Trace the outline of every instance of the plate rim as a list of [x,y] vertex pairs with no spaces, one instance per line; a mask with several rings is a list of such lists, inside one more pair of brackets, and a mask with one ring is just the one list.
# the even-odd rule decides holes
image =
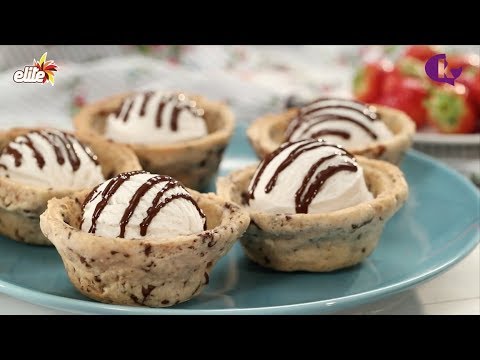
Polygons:
[[[339,311],[388,296],[415,286],[440,274],[450,268],[468,255],[480,242],[480,231],[475,239],[475,229],[480,229],[480,223],[478,218],[459,233],[456,238],[468,236],[467,243],[453,256],[448,261],[418,275],[392,284],[369,290],[336,298],[293,304],[261,307],[225,309],[192,309],[158,308],[139,307],[108,304],[86,300],[74,299],[30,289],[0,279],[0,292],[29,303],[72,313],[83,314],[111,314],[154,315],[229,315],[265,314],[310,313],[315,310],[320,313]],[[468,188],[480,202],[480,193],[472,183],[458,172],[429,156],[412,149],[407,152],[407,156],[411,156],[416,160],[425,161],[454,177]]]

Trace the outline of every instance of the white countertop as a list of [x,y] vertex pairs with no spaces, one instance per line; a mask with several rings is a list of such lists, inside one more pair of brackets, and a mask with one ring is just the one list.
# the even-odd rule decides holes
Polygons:
[[[478,245],[474,251],[458,264],[451,269],[434,279],[415,288],[392,296],[383,300],[341,312],[340,314],[397,314],[460,315],[480,315],[480,249]],[[0,314],[25,314],[54,315],[69,314],[62,311],[58,311],[35,305],[0,294]]]

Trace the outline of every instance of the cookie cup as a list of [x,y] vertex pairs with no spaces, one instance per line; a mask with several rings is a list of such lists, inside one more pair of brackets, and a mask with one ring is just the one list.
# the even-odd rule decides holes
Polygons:
[[[390,139],[382,141],[374,142],[367,146],[356,148],[347,148],[348,151],[356,155],[361,155],[370,158],[384,160],[395,164],[399,164],[403,157],[405,152],[411,147],[415,130],[415,124],[408,115],[401,111],[391,108],[378,105],[374,105],[381,117],[394,136]],[[285,112],[278,114],[270,114],[259,118],[250,125],[247,131],[247,135],[253,147],[259,158],[263,158],[277,148],[286,141],[285,132],[290,122],[297,116],[298,108],[292,108]]]
[[[370,159],[358,156],[357,160],[364,170],[367,186],[374,196],[373,200],[340,210],[321,214],[273,214],[254,211],[250,211],[251,223],[241,240],[246,256],[259,265],[281,271],[297,271],[326,272],[348,267],[359,263],[372,253],[377,245],[386,222],[402,205],[408,197],[408,186],[400,169],[388,162]],[[241,204],[257,166],[252,166],[235,172],[217,180],[217,193],[228,200]],[[247,210],[248,206],[243,205]]]
[[[79,189],[60,189],[36,186],[23,184],[2,176],[0,180],[0,234],[20,242],[38,245],[52,245],[42,233],[39,226],[39,217],[47,207],[47,203],[51,198],[67,196],[79,191]],[[109,143],[98,138],[85,137],[79,134],[75,134],[82,143],[89,146],[97,156],[105,178],[110,178],[120,173],[135,170],[142,170],[135,153],[125,146]],[[0,151],[17,137],[34,130],[43,130],[38,128],[15,128],[5,132],[0,132]]]
[[54,244],[62,259],[71,282],[84,295],[100,302],[124,305],[159,307],[168,307],[187,300],[199,294],[209,282],[209,275],[216,262],[227,253],[238,238],[242,235],[249,225],[249,214],[240,207],[213,194],[201,194],[195,191],[188,190],[207,217],[207,230],[197,234],[169,239],[148,238],[140,240],[131,240],[98,236],[81,231],[79,227],[82,215],[81,205],[88,192],[79,193],[72,197],[50,200],[47,208],[40,221],[43,233]]
[[[132,149],[136,153],[143,168],[152,173],[166,174],[178,180],[188,187],[198,190],[204,189],[209,183],[216,173],[224,151],[233,133],[235,123],[234,116],[228,106],[222,103],[208,100],[204,97],[189,95],[190,98],[196,101],[199,107],[204,109],[204,116],[209,134],[201,138],[169,144],[124,144]],[[104,137],[107,116],[118,108],[124,99],[133,93],[128,93],[114,96],[86,106],[78,113],[73,122],[78,132],[87,136],[95,136]]]

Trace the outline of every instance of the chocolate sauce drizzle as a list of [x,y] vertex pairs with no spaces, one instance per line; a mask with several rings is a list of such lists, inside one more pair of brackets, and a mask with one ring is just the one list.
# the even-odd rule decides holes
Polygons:
[[[305,105],[300,109],[303,116],[306,116],[326,108],[335,109],[346,109],[354,111],[366,116],[372,121],[377,120],[377,113],[369,109],[369,105],[356,100],[342,98],[336,97],[322,97],[316,99]],[[324,101],[331,101],[344,102],[346,103],[327,106],[320,106],[307,110],[311,106]],[[354,106],[354,104],[362,107],[362,109]]]
[[150,98],[153,96],[154,92],[150,91],[144,94],[144,97],[141,108],[140,109],[140,116],[144,116],[146,111],[146,106]]
[[[327,122],[335,120],[336,121],[342,121],[354,123],[356,125],[366,132],[372,139],[377,139],[377,135],[370,129],[362,123],[354,119],[343,116],[323,114],[313,119],[308,119],[310,125],[305,129],[303,130],[300,136],[303,136],[311,128],[321,123]],[[347,132],[342,130],[343,134],[348,134],[348,137],[344,137],[340,132],[338,135],[343,137],[347,139],[350,138],[350,134]],[[316,138],[316,132],[311,138]]]
[[[287,128],[286,137],[288,141],[292,140],[292,137],[303,124],[308,124],[300,134],[300,138],[306,135],[311,128],[321,123],[332,121],[338,121],[349,122],[354,124],[368,134],[372,139],[376,140],[378,136],[367,126],[361,122],[347,115],[338,115],[329,111],[339,109],[344,109],[362,114],[363,118],[369,121],[376,121],[378,117],[377,113],[371,110],[369,106],[357,101],[338,98],[319,98],[299,109],[297,117],[293,119],[291,125]],[[343,129],[325,129],[309,136],[313,139],[323,135],[333,135],[341,137],[348,140],[352,135]],[[321,105],[325,101],[335,101],[341,102],[333,105]],[[359,109],[358,105],[362,105],[363,109]]]
[[181,107],[177,105],[176,104],[174,108],[172,111],[170,126],[171,130],[173,131],[177,131],[178,129],[178,119],[180,112],[184,109],[189,109],[185,107]]
[[[139,187],[130,200],[128,205],[125,210],[120,221],[120,232],[119,237],[124,239],[127,226],[143,196],[156,185],[162,182],[167,182],[153,199],[152,204],[147,211],[147,215],[142,221],[140,225],[140,233],[143,237],[147,234],[148,228],[152,220],[164,206],[176,199],[182,198],[192,203],[196,208],[201,217],[205,219],[205,215],[198,205],[189,194],[180,193],[172,195],[162,201],[160,201],[166,192],[172,189],[177,188],[185,189],[177,180],[165,175],[159,175],[151,178]],[[88,232],[94,234],[96,230],[97,221],[111,198],[125,182],[135,175],[148,173],[144,171],[134,171],[121,174],[112,179],[102,192],[98,192],[98,186],[89,194],[82,205],[83,211],[87,203],[93,200],[101,194],[102,199],[97,203],[92,216],[92,223]],[[206,230],[206,222],[204,222],[204,230]]]
[[[57,162],[60,165],[64,165],[65,161],[64,152],[65,152],[74,172],[80,168],[81,162],[79,155],[76,151],[74,146],[74,142],[77,143],[92,161],[96,165],[98,165],[98,160],[96,155],[86,146],[76,139],[73,135],[60,131],[36,130],[17,138],[14,143],[27,145],[31,149],[39,168],[42,169],[46,164],[45,159],[41,152],[36,147],[31,136],[34,134],[39,136],[47,142],[54,150]],[[14,157],[16,167],[21,166],[23,157],[22,153],[15,149],[10,144],[4,149],[3,153]]]
[[58,164],[63,165],[65,162],[62,152],[59,146],[58,146],[46,135],[43,132],[39,131],[35,131],[32,133],[35,133],[39,135],[53,147],[57,160]]
[[[346,163],[330,166],[324,170],[320,171],[317,175],[314,181],[305,193],[304,190],[310,179],[311,178],[305,177],[301,187],[296,193],[295,199],[296,211],[298,213],[308,213],[309,206],[318,193],[321,189],[324,183],[331,177],[337,173],[341,171],[346,171],[355,172],[358,170],[357,166],[351,163],[345,162]],[[327,160],[324,158],[320,160]]]
[[126,111],[123,117],[123,122],[126,122],[128,120],[129,114],[133,107],[134,103],[134,99],[130,99],[130,101]]
[[101,183],[94,187],[92,191],[88,194],[84,201],[82,205],[82,210],[84,210],[86,206],[89,202],[94,200],[100,193],[96,193],[97,189],[103,184]]
[[279,165],[272,176],[267,183],[264,191],[269,194],[275,186],[279,175],[293,163],[301,154],[323,147],[332,147],[340,150],[335,153],[321,158],[312,165],[305,176],[300,187],[295,194],[295,205],[296,213],[308,213],[309,206],[327,180],[340,171],[347,171],[356,172],[358,169],[355,164],[346,161],[339,164],[330,166],[318,173],[312,183],[308,186],[311,180],[320,166],[327,161],[336,157],[345,156],[352,159],[355,159],[347,150],[337,145],[326,143],[325,141],[309,140],[301,140],[299,141],[286,143],[265,158],[253,178],[251,186],[248,192],[247,203],[250,199],[254,199],[254,193],[257,187],[261,177],[269,163],[282,152],[292,146],[302,143],[293,150],[289,154]]
[[[120,174],[116,177],[112,178],[101,194],[102,199],[98,202],[94,210],[92,217],[92,222],[90,228],[87,232],[95,234],[96,228],[97,221],[104,209],[107,205],[110,198],[114,195],[121,185],[131,177],[135,175],[145,173],[145,171],[133,171]],[[87,199],[91,196],[89,195]]]
[[[156,121],[156,127],[159,128],[163,125],[162,124],[163,112],[165,107],[168,102],[174,101],[177,96],[175,95],[169,95],[171,96],[164,97],[160,100],[157,112],[155,117]],[[172,116],[173,118],[173,114],[172,112]]]
[[[182,198],[188,201],[194,205],[202,218],[205,218],[205,215],[198,205],[189,194],[179,193],[181,194],[174,194],[160,202],[156,205],[151,207],[147,210],[147,215],[140,225],[140,229],[141,229],[140,233],[143,237],[147,234],[148,227],[153,219],[158,213],[161,209],[174,200]],[[204,222],[204,230],[206,230],[206,222]]]
[[[84,201],[81,207],[82,209],[82,211],[84,211],[86,206],[90,201],[94,201],[101,193],[96,191],[98,190],[97,189],[104,183],[101,183],[96,186],[93,189],[87,196]],[[82,227],[84,222],[84,220],[83,216],[79,226],[81,230]]]
[[349,132],[343,130],[335,129],[324,129],[314,133],[311,137],[315,139],[321,138],[322,136],[327,135],[334,135],[340,137],[344,139],[349,139],[351,136]]
[[22,155],[20,152],[9,145],[4,149],[4,151],[3,152],[14,157],[15,165],[17,167],[21,166],[22,160]]
[[163,125],[162,124],[163,110],[166,104],[166,102],[165,101],[161,101],[159,104],[157,112],[155,117],[156,121],[156,127],[159,128]]
[[332,145],[326,143],[320,142],[307,142],[297,147],[289,155],[278,167],[267,184],[265,190],[266,194],[270,192],[276,184],[279,175],[290,165],[301,155],[306,152],[322,147],[331,147]]
[[281,145],[281,146],[271,153],[267,155],[261,163],[255,175],[254,174],[253,182],[248,192],[246,199],[247,205],[249,202],[249,200],[255,199],[254,194],[254,192],[263,173],[268,164],[279,154],[284,150],[289,147],[293,145],[295,143],[285,143]]
[[135,210],[139,204],[142,197],[151,189],[157,184],[163,182],[167,181],[167,183],[157,195],[155,199],[162,196],[164,193],[170,189],[180,186],[178,182],[172,179],[171,177],[163,175],[159,175],[150,179],[139,187],[129,202],[129,204],[125,210],[120,222],[120,233],[119,237],[124,239],[126,227],[129,221]]
[[41,169],[45,166],[45,160],[41,153],[37,150],[28,134],[23,137],[26,139],[20,142],[28,146],[32,151],[35,158],[37,162],[38,167]]
[[[174,101],[174,106],[170,115],[169,124],[170,129],[175,132],[178,131],[178,120],[182,111],[189,111],[193,116],[201,117],[197,107],[192,105],[188,102],[182,102],[179,98],[179,94],[173,94],[171,95],[162,97],[159,102],[157,110],[155,114],[155,124],[157,128],[161,128],[162,124],[163,115],[166,104]],[[118,109],[114,113],[115,117],[125,122],[128,121],[131,112],[136,98],[129,98],[124,100]],[[143,117],[146,113],[146,107],[151,98],[155,93],[151,91],[144,93],[144,97],[138,114]],[[126,112],[121,116],[122,110],[126,105],[128,101],[128,106]]]

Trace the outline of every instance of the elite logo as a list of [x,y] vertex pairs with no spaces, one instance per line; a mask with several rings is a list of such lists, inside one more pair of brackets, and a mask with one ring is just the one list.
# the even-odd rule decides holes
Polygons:
[[446,54],[437,54],[428,59],[425,65],[425,71],[429,78],[437,82],[447,83],[454,86],[456,79],[461,75],[462,71],[462,67],[449,69]]
[[53,87],[54,83],[54,74],[58,69],[58,67],[53,60],[47,60],[47,51],[41,57],[39,61],[37,61],[34,58],[33,65],[26,65],[23,70],[16,70],[13,76],[13,81],[17,83],[44,83],[49,82]]

